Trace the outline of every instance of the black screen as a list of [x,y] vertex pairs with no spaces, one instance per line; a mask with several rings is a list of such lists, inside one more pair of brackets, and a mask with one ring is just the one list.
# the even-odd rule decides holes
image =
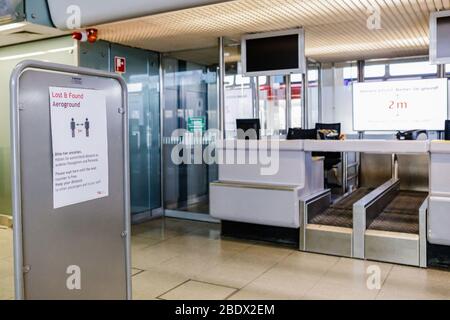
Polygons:
[[437,23],[437,37],[436,41],[437,45],[437,58],[449,58],[450,56],[450,42],[448,41],[448,37],[450,33],[450,17],[441,17],[443,18],[438,18]]
[[299,37],[298,33],[293,35],[288,35],[256,39],[250,39],[246,41],[246,56],[247,72],[254,72],[280,70],[295,69],[299,69]]

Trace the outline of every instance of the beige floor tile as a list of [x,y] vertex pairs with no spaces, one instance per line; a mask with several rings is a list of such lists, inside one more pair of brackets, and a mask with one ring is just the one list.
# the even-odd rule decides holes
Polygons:
[[[220,225],[173,219],[158,219],[133,227],[132,246],[132,266],[145,271],[133,269],[133,294],[135,299],[156,299],[161,295],[166,299],[240,299],[374,299],[450,299],[450,272],[401,266],[300,252],[295,250],[248,241],[220,237]],[[14,298],[13,285],[13,243],[12,230],[0,230],[0,299],[10,299]],[[367,268],[373,265],[380,266],[382,287],[378,292],[367,289]],[[237,292],[234,288],[242,289]]]
[[0,300],[10,300],[14,298],[14,278],[12,276],[8,277],[0,278]]
[[177,256],[182,253],[177,247],[165,244],[166,243],[162,242],[139,250],[132,250],[132,254],[131,261],[132,266],[139,269],[147,270],[162,263],[171,259]]
[[220,286],[212,284],[194,281],[191,280],[170,291],[160,297],[161,298],[167,300],[186,300],[184,299],[193,300],[224,300],[236,291],[236,289],[228,287]]
[[131,246],[132,250],[138,250],[146,248],[153,245],[157,244],[161,242],[160,240],[153,239],[145,237],[136,236],[132,236],[131,239]]
[[195,277],[195,279],[211,283],[237,288],[242,288],[257,278],[275,265],[281,260],[290,254],[293,251],[282,248],[277,249],[271,246],[253,245],[252,246],[239,253],[233,257],[217,264],[216,266]]
[[247,287],[238,291],[229,297],[227,300],[237,301],[254,300],[295,300],[295,298],[287,297],[282,297],[282,295],[278,295],[274,293],[268,291],[264,289],[261,289],[253,287]]
[[300,276],[296,276],[293,274],[280,273],[276,268],[270,270],[240,290],[229,299],[234,300],[298,300],[317,283],[317,279]]
[[131,272],[132,276],[133,277],[145,271],[145,270],[140,269],[136,268],[132,268]]
[[186,276],[190,278],[196,278],[200,275],[206,272],[217,265],[223,263],[227,261],[236,255],[236,253],[224,251],[220,252],[214,253],[206,253],[200,252],[185,254],[181,254],[159,265],[160,268],[163,268],[174,274],[180,274]]
[[397,279],[397,278],[418,280],[418,279],[426,281],[430,280],[433,281],[448,282],[450,287],[450,272],[441,270],[431,269],[425,269],[413,267],[394,265],[389,275],[389,279]]
[[195,276],[194,279],[212,283],[222,285],[239,288],[243,287],[255,279],[272,266],[270,265],[258,265],[258,262],[250,263],[238,260],[231,259],[219,264],[209,270]]
[[164,227],[167,229],[176,231],[184,233],[189,233],[202,229],[204,230],[209,229],[216,230],[220,230],[220,224],[216,224],[204,222],[200,222],[189,220],[176,219],[170,218],[166,218],[164,222]]
[[328,270],[334,266],[339,260],[339,258],[327,256],[298,252],[294,252],[282,260],[276,265],[249,284],[230,298],[235,299],[299,299],[315,286]]
[[380,277],[381,286],[383,284],[392,268],[390,264],[359,260],[355,259],[341,258],[325,275],[320,281],[320,289],[324,284],[337,285],[352,290],[367,291],[369,296],[371,296],[373,292],[368,289],[367,283],[370,276],[368,268],[374,266],[378,266],[381,272]]
[[298,251],[296,250],[291,248],[287,248],[282,246],[262,243],[257,243],[252,245],[244,251],[248,255],[253,255],[261,257],[269,256],[278,260],[285,258],[292,253]]
[[0,229],[0,259],[12,257],[13,255],[13,233],[11,229]]
[[0,228],[0,241],[7,241],[12,242],[12,229],[10,228],[2,228],[4,227]]
[[308,253],[296,251],[278,263],[277,268],[284,268],[279,272],[288,272],[301,274],[306,276],[317,277],[321,277],[339,262],[340,258],[333,256],[321,255],[312,253]]
[[[443,275],[438,275],[432,270],[427,270],[427,273],[430,272],[430,276],[425,276],[422,271],[426,271],[421,269],[411,270],[404,269],[403,275],[399,270],[401,269],[396,269],[396,272],[389,275],[384,284],[380,293],[377,297],[377,299],[387,300],[396,299],[394,300],[429,299],[450,299],[450,281],[439,279],[441,277],[447,277]],[[414,274],[418,274],[420,276],[413,277]],[[402,269],[406,267],[401,267]]]
[[189,233],[189,234],[201,236],[209,239],[216,240],[220,240],[221,238],[221,229],[220,224],[210,224],[207,226],[203,226],[190,232]]
[[242,242],[230,240],[216,240],[196,235],[190,234],[179,236],[165,241],[165,244],[170,245],[179,248],[180,251],[187,254],[191,253],[196,254],[198,253],[215,255],[223,252],[234,253],[242,252],[243,251],[250,247],[250,244]]
[[166,240],[171,238],[177,236],[189,233],[197,232],[200,230],[217,230],[218,227],[220,231],[220,225],[186,220],[166,218],[164,219],[158,219],[149,221],[141,224],[137,224],[132,226],[132,231],[133,235],[138,235],[152,238],[160,240]]
[[353,286],[343,285],[334,283],[324,282],[321,281],[303,296],[302,299],[311,300],[371,300],[375,299],[380,290],[370,290],[366,288],[361,288],[358,286],[351,287]]
[[0,278],[11,277],[14,275],[13,267],[14,261],[12,257],[8,258],[6,258],[0,259]]
[[153,224],[147,224],[136,225],[132,226],[132,236],[137,236],[151,239],[160,241],[169,239],[184,234],[177,231],[172,230],[157,226],[153,226]]
[[144,300],[155,299],[159,296],[167,292],[173,288],[179,285],[188,280],[188,278],[177,274],[173,274],[162,269],[154,268],[145,271],[139,274],[132,278],[132,283],[133,299],[138,300]]

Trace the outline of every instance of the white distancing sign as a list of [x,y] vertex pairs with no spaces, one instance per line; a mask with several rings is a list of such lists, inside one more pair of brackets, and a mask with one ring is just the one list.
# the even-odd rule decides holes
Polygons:
[[100,90],[54,87],[50,87],[51,132],[53,155],[53,202],[54,208],[59,208],[109,196],[108,181],[108,153],[106,103],[106,95]]

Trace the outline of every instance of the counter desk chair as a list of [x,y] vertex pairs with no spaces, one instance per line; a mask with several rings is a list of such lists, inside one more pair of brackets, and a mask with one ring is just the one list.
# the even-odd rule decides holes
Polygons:
[[[339,140],[341,135],[341,123],[332,123],[328,124],[322,123],[316,123],[317,138],[320,140]],[[332,170],[338,170],[338,166],[342,163],[342,154],[338,152],[315,152],[312,156],[324,157],[324,169],[326,173]],[[326,178],[326,185],[330,187],[330,184]]]

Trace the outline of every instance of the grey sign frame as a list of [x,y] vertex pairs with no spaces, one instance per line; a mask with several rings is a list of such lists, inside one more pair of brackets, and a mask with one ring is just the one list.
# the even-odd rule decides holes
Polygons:
[[[131,299],[131,222],[129,184],[130,179],[129,175],[127,86],[124,80],[117,74],[90,69],[31,60],[27,60],[18,64],[12,72],[10,85],[11,99],[11,142],[12,190],[14,233],[14,267],[15,295],[16,299],[70,299]],[[69,235],[86,226],[86,215],[91,214],[106,214],[102,207],[109,201],[114,201],[122,203],[123,209],[114,204],[114,215],[115,221],[109,221],[102,215],[102,222],[96,217],[97,226],[101,226],[102,230],[98,232],[109,233],[107,237],[103,237],[97,233],[92,235],[94,240],[101,238],[101,245],[112,239],[112,247],[105,248],[100,246],[93,248],[88,246],[90,234],[77,235],[76,241],[83,242],[77,248],[77,256],[83,255],[85,248],[89,266],[97,269],[90,278],[99,282],[94,285],[88,285],[89,289],[95,288],[94,292],[86,294],[86,290],[74,295],[63,293],[61,295],[56,292],[45,293],[41,296],[33,290],[34,294],[28,296],[25,284],[25,276],[34,266],[24,265],[24,254],[31,255],[28,249],[24,248],[25,236],[28,244],[33,236],[38,238],[44,232],[33,232],[31,236],[24,231],[24,211],[34,209],[33,205],[23,203],[22,180],[22,173],[24,166],[24,161],[21,157],[21,146],[24,142],[21,136],[21,112],[24,108],[19,95],[21,79],[28,71],[43,74],[60,79],[69,79],[74,88],[85,89],[95,89],[95,82],[105,86],[110,86],[116,95],[108,99],[107,109],[113,99],[117,112],[114,123],[117,131],[121,132],[121,138],[108,136],[108,146],[116,146],[114,151],[120,150],[122,154],[114,154],[114,163],[121,163],[119,169],[123,173],[116,178],[111,176],[112,168],[110,168],[109,178],[110,190],[112,184],[111,180],[123,182],[123,186],[113,186],[117,189],[100,203],[99,199],[86,202],[82,207],[83,218],[74,219],[72,210],[70,220],[62,224],[56,214],[58,209],[52,212],[54,218],[59,224],[52,225],[53,230],[61,226],[68,229]],[[92,261],[97,253],[99,258],[107,256],[116,262],[112,267],[113,271],[105,271],[106,275],[99,280],[95,279],[106,267],[101,261]],[[34,286],[53,281],[49,274],[49,279],[41,279],[32,282]],[[76,230],[70,230],[72,222],[82,220],[85,225],[78,224]],[[52,256],[48,264],[54,264],[59,258]],[[49,143],[45,150],[51,149],[51,135],[45,143]],[[83,87],[84,80],[89,83],[89,87]],[[89,226],[88,232],[92,233],[92,229],[96,226]],[[51,239],[51,240],[64,242],[65,239]],[[120,274],[119,280],[111,276]],[[116,252],[109,256],[104,252]],[[50,117],[50,112],[41,116]],[[117,144],[118,140],[122,140],[123,145]],[[95,205],[91,212],[89,206]],[[45,170],[52,170],[49,165]],[[108,134],[111,127],[108,123]],[[112,112],[110,107],[106,112]],[[110,157],[112,151],[107,151]],[[112,230],[105,232],[105,228]],[[71,206],[73,210],[77,205]],[[39,94],[44,94],[42,89]],[[26,230],[30,231],[30,225]],[[57,85],[51,84],[46,87]],[[28,162],[29,167],[33,164]]]

